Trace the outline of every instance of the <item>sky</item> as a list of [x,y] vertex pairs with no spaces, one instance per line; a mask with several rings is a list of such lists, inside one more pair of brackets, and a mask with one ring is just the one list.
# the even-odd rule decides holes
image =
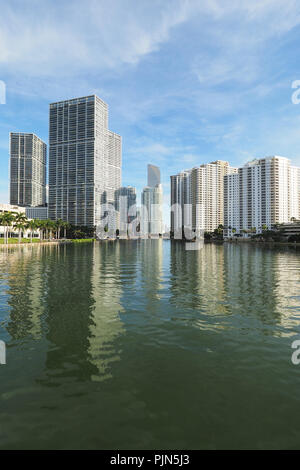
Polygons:
[[293,82],[300,79],[300,2],[296,0],[98,0],[0,0],[0,102],[4,83],[6,88],[6,104],[0,104],[0,202],[8,202],[9,163],[9,132],[33,132],[48,143],[48,115],[50,102],[95,94],[109,104],[109,128],[123,137],[122,184],[136,186],[139,193],[147,181],[147,163],[159,165],[161,170],[165,204],[169,203],[169,177],[179,171],[218,159],[226,160],[239,167],[251,159],[271,155],[281,155],[290,158],[294,164],[300,165],[300,105],[292,103]]

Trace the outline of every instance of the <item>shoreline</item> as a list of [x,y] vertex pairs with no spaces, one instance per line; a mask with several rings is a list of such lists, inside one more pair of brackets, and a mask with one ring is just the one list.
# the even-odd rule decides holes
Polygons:
[[88,243],[92,243],[96,241],[95,239],[64,239],[66,240],[62,240],[40,241],[36,241],[30,242],[32,241],[21,242],[15,241],[17,242],[0,243],[0,248],[5,247],[29,246],[51,245],[56,245],[73,244]]
[[[38,241],[14,242],[10,242],[6,244],[0,241],[0,248],[10,247],[27,246],[54,245],[77,244],[93,243],[114,242],[119,241],[119,239],[105,239],[101,240],[95,239],[66,239],[62,240]],[[238,244],[243,244],[258,245],[263,247],[282,246],[292,246],[296,248],[300,247],[300,243],[296,242],[290,242],[268,241],[258,241],[247,239],[243,239],[241,240],[204,240],[204,244],[214,244],[221,245],[225,243],[237,245]],[[186,240],[179,240],[167,239],[171,241],[182,242],[185,244]],[[130,241],[133,239],[123,239],[122,240]]]
[[289,246],[300,247],[300,243],[296,242],[290,242],[270,241],[263,241],[249,240],[246,239],[242,240],[224,240],[225,243],[235,244],[244,243],[253,244],[263,246],[272,246],[276,245],[283,246]]

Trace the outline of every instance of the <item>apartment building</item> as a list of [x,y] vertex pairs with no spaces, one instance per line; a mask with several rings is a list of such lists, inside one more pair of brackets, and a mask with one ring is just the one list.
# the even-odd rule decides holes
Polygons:
[[144,234],[157,235],[163,233],[163,216],[162,211],[163,197],[163,193],[161,184],[158,184],[154,187],[146,187],[143,189],[141,201],[142,202],[141,213],[141,233]]
[[142,205],[140,214],[141,220],[141,233],[153,235],[163,234],[163,214],[162,210],[163,206],[163,193],[162,186],[160,183],[160,172],[159,168],[153,165],[148,165],[147,170],[147,182],[153,184],[153,186],[148,186],[143,189],[141,197],[141,201]]
[[136,200],[137,196],[136,192],[136,188],[131,186],[122,187],[117,190],[115,194],[115,206],[120,215],[120,231],[127,230],[127,224],[132,222],[136,217]]
[[32,133],[12,133],[10,135],[10,204],[24,207],[28,206],[30,207],[45,206],[46,202],[46,175],[47,149],[46,145],[39,137]]
[[107,179],[106,183],[107,185],[106,192],[107,202],[114,204],[115,200],[115,194],[117,190],[121,187],[121,178],[122,140],[121,136],[111,131],[107,131],[107,137],[108,141],[107,142]]
[[[191,226],[193,230],[197,231],[202,230],[211,232],[219,226],[224,224],[224,175],[234,173],[238,170],[230,166],[228,162],[218,160],[207,164],[203,164],[190,170],[187,170],[171,177],[171,205],[176,204],[181,205],[181,209],[183,226]],[[176,225],[178,229],[177,218],[176,209],[171,212],[171,231],[174,231]]]
[[92,95],[50,104],[49,148],[49,217],[53,220],[60,218],[72,224],[77,225],[95,226],[101,224],[101,205],[115,200],[114,193],[121,185],[121,170],[122,150],[121,137],[108,130],[108,105],[96,95]]
[[300,187],[299,168],[291,166],[290,160],[284,157],[276,156],[271,156],[260,159],[256,159],[248,163],[243,167],[238,169],[238,173],[233,175],[225,175],[224,180],[224,237],[230,237],[235,233],[240,234],[248,232],[259,233],[266,227],[270,229],[276,224],[289,222],[293,218],[299,218],[299,201]]
[[171,211],[170,220],[171,232],[175,238],[181,238],[182,234],[182,228],[185,227],[191,228],[192,224],[192,208],[191,201],[192,203],[191,186],[191,170],[185,170],[175,175],[170,176],[170,181],[171,189],[170,193],[171,199]]

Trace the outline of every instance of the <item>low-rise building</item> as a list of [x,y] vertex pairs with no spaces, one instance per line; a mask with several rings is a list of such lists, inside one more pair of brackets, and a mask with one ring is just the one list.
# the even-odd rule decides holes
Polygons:
[[26,207],[25,210],[26,217],[29,219],[35,219],[44,220],[48,219],[48,207],[46,206],[42,207]]

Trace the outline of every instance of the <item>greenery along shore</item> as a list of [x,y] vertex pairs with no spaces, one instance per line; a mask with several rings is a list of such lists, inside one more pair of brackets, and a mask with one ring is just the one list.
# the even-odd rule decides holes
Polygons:
[[[95,232],[95,227],[75,226],[68,223],[60,219],[53,221],[49,219],[44,220],[36,219],[29,219],[22,213],[14,213],[9,211],[0,214],[0,224],[4,229],[1,235],[0,244],[37,242],[53,240],[59,240],[63,237],[64,239],[81,240],[93,240]],[[24,236],[25,232],[30,235],[28,237]]]

